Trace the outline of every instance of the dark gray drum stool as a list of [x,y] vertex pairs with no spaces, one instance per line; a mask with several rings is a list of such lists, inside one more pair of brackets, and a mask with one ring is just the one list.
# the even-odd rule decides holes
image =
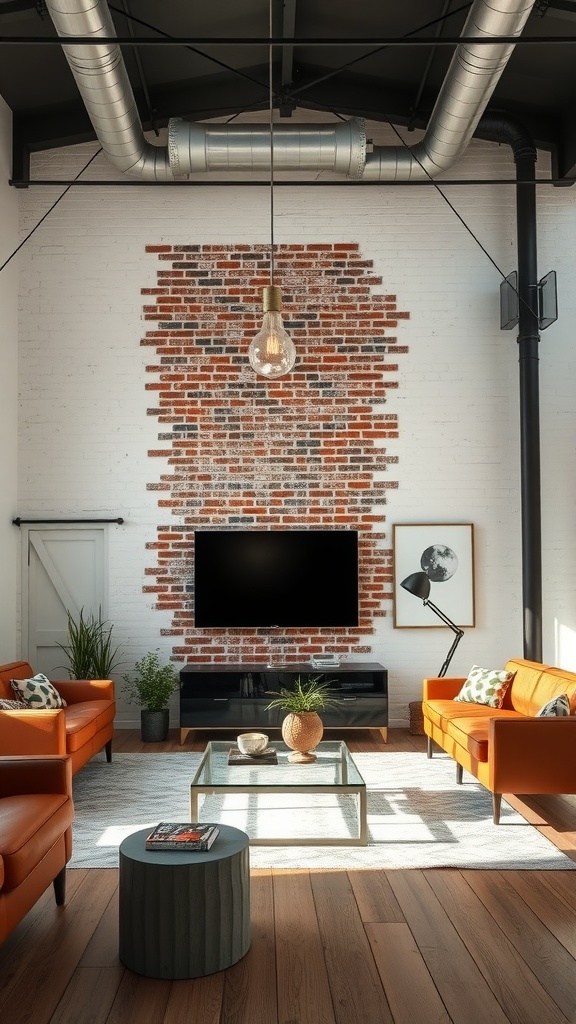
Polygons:
[[119,879],[119,956],[125,966],[137,973],[151,978],[178,979],[201,977],[230,967],[246,954],[250,945],[250,901],[249,838],[243,831],[220,824],[220,834],[208,852],[145,851],[145,840],[151,828],[144,829],[129,836],[120,844]]

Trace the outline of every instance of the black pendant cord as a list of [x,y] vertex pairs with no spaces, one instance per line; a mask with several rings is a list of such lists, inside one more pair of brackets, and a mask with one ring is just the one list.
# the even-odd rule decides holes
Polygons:
[[0,267],[0,274],[8,264],[16,255],[49,215],[61,201],[73,186],[75,182],[84,172],[102,151],[102,147],[99,147],[77,174],[75,178],[66,188],[63,192],[50,207],[17,247],[4,262]]
[[[273,121],[274,100],[273,85],[273,50],[271,42],[269,48],[268,60],[269,66],[269,120],[270,142],[270,285],[274,286],[275,259],[274,244],[274,144]],[[269,1],[269,26],[270,38],[272,38],[273,32],[273,0]]]

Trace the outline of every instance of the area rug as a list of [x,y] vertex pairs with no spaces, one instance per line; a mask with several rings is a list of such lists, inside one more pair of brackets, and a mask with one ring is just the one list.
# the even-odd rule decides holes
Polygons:
[[[492,796],[466,772],[462,786],[456,784],[454,760],[439,752],[430,760],[421,752],[354,753],[354,759],[367,785],[369,840],[367,847],[297,845],[263,847],[251,846],[251,867],[298,868],[422,868],[443,867],[497,869],[575,869],[576,865],[503,800],[500,826],[492,825]],[[75,823],[73,830],[73,856],[69,867],[117,867],[119,842],[129,833],[166,821],[189,821],[189,783],[201,757],[200,753],[115,754],[110,765],[100,755],[89,762],[74,778]],[[202,820],[231,824],[254,836],[350,835],[355,813],[351,796],[254,793],[207,796],[199,814]]]

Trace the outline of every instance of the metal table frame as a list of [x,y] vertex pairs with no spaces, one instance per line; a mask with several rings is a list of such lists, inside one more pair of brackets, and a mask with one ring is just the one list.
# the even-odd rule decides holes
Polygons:
[[[368,837],[367,826],[367,806],[366,785],[344,742],[321,742],[314,751],[318,753],[334,747],[334,764],[341,772],[342,782],[300,785],[281,778],[289,773],[280,758],[290,753],[283,743],[270,743],[279,752],[279,764],[272,766],[270,770],[278,773],[278,782],[255,783],[251,766],[235,767],[237,782],[214,782],[212,778],[212,758],[217,753],[222,755],[234,744],[213,741],[208,744],[192,780],[190,790],[190,821],[199,821],[199,798],[214,794],[241,793],[291,793],[307,794],[330,793],[355,796],[358,835],[343,837],[322,835],[310,837],[278,838],[250,837],[250,845],[270,846],[279,845],[366,846]],[[290,769],[298,768],[301,772],[313,774],[316,763],[303,765],[289,765]],[[351,762],[358,778],[354,781],[348,780],[348,758]],[[256,766],[254,770],[259,773],[269,766]],[[241,773],[245,773],[244,782]]]

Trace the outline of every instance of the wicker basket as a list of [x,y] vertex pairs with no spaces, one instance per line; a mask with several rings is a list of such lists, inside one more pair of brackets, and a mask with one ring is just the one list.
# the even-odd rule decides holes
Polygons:
[[423,715],[422,708],[422,701],[409,703],[409,730],[412,735],[424,735]]

